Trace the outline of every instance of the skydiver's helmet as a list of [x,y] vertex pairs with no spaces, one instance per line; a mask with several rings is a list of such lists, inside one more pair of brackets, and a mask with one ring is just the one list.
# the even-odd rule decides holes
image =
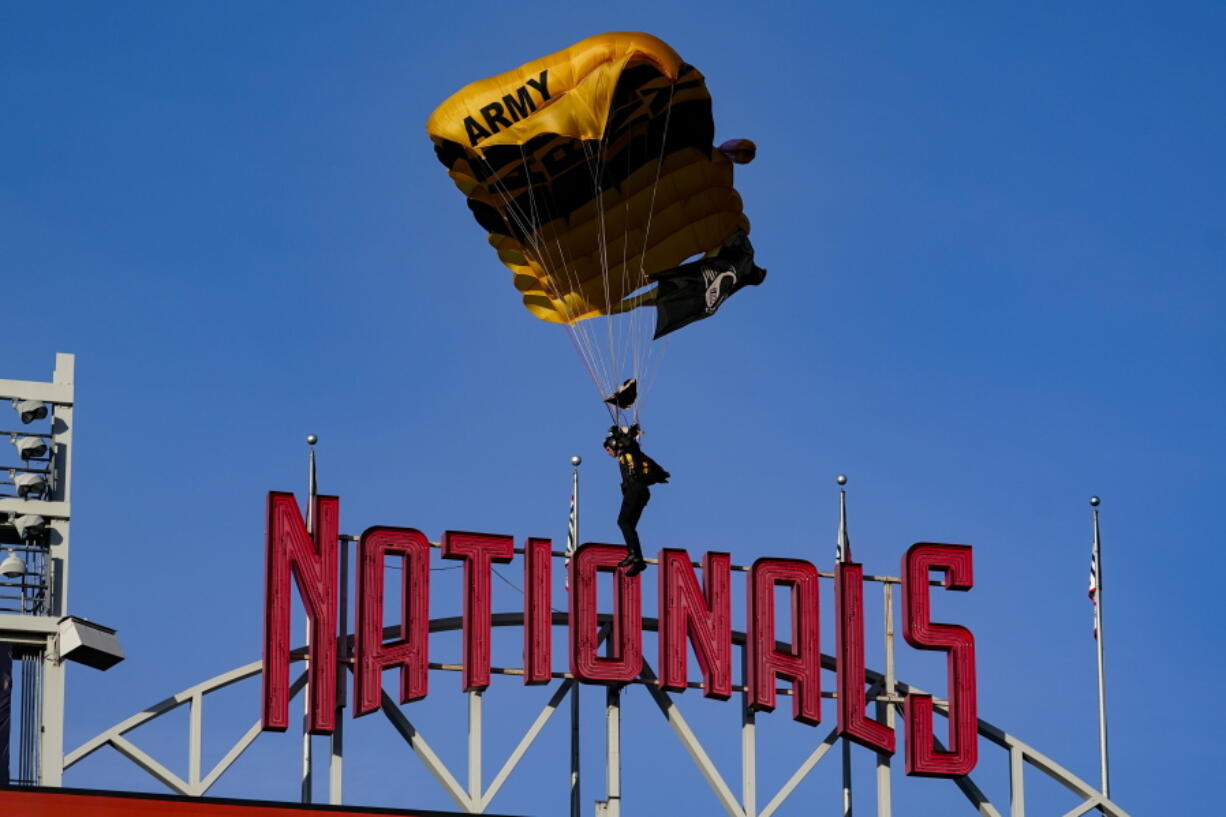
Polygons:
[[627,430],[615,425],[610,427],[609,432],[603,443],[604,448],[608,449],[619,455],[625,451],[629,445],[632,438]]
[[617,432],[621,431],[617,427],[613,427],[610,432],[603,441],[603,447],[608,450],[618,454],[622,453],[625,447],[625,443],[624,438]]

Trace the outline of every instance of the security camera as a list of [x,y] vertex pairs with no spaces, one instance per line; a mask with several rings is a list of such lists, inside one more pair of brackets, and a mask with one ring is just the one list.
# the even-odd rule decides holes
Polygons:
[[0,574],[7,578],[17,578],[25,574],[27,570],[25,563],[21,558],[10,550],[8,557],[3,560],[0,564]]
[[26,542],[30,542],[43,534],[46,529],[46,520],[43,516],[31,514],[20,515],[12,514],[10,518],[11,523],[16,529],[19,537]]
[[47,488],[47,480],[45,475],[34,473],[18,473],[10,470],[10,475],[18,493],[19,498],[26,499],[42,499]]
[[22,460],[28,460],[40,458],[46,455],[48,448],[47,442],[44,438],[36,437],[23,437],[19,438],[13,435],[12,440],[17,449]]
[[46,404],[40,401],[30,400],[13,400],[13,406],[19,415],[23,424],[28,424],[34,421],[47,417],[48,411]]

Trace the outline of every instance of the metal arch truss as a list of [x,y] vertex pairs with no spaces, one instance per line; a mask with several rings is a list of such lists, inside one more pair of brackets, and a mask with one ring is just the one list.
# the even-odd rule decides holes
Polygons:
[[[207,772],[201,767],[204,696],[262,673],[263,665],[259,660],[209,679],[158,703],[100,733],[64,757],[65,771],[108,744],[174,792],[187,796],[204,796],[262,732],[258,720],[233,744],[219,762]],[[465,783],[445,765],[396,702],[384,691],[380,710],[457,806],[465,813],[484,813],[539,734],[569,697],[572,720],[577,716],[578,685],[569,673],[556,673],[552,694],[487,787],[483,784],[482,755],[483,731],[481,692],[469,692],[468,768]],[[842,743],[845,816],[851,814],[849,742],[831,729],[765,806],[759,807],[757,794],[755,714],[742,707],[742,789],[738,798],[688,724],[673,696],[657,686],[652,668],[646,661],[637,683],[644,686],[728,815],[735,817],[771,817],[836,744]],[[1078,817],[1095,810],[1109,817],[1129,817],[1128,813],[1090,785],[1042,753],[982,719],[978,724],[978,736],[1008,753],[1009,789],[1008,817],[1026,817],[1024,773],[1028,765],[1064,786],[1081,800],[1063,817]],[[135,744],[126,734],[182,705],[188,705],[188,778],[184,780]],[[606,799],[596,801],[596,817],[620,817],[620,699],[624,690],[609,688],[606,693]],[[876,699],[877,716],[891,727],[907,693],[923,691],[892,678],[892,628],[887,628],[887,674],[866,671],[870,699]],[[952,780],[978,815],[1005,817],[968,775]],[[877,817],[891,817],[891,758],[877,754]],[[572,817],[579,817],[577,744],[572,741]],[[431,633],[460,630],[463,625],[459,616],[430,621]],[[522,613],[494,614],[492,624],[496,627],[523,626]],[[307,686],[305,670],[291,685],[291,697]],[[887,612],[892,604],[892,584],[883,584]],[[553,626],[566,626],[566,613],[553,613]],[[658,630],[657,619],[643,618],[643,630]],[[745,633],[733,632],[733,644],[745,648]],[[291,660],[304,661],[307,648],[294,649]],[[822,668],[834,670],[834,657],[822,655]],[[493,668],[495,674],[520,675],[522,670]],[[458,665],[431,664],[432,669],[458,671]],[[936,700],[934,710],[947,717],[947,706]],[[395,637],[399,631],[389,627],[388,637]],[[571,722],[572,737],[578,724]]]

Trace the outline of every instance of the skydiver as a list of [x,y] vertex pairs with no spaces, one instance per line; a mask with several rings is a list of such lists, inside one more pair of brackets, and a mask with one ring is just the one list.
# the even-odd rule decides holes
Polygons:
[[621,488],[623,497],[617,521],[624,538],[628,553],[618,566],[627,568],[627,576],[633,577],[642,572],[646,566],[636,528],[642,513],[650,498],[649,485],[667,482],[671,475],[641,450],[638,440],[643,433],[637,423],[628,427],[612,426],[603,444],[606,453],[617,459],[622,477]]

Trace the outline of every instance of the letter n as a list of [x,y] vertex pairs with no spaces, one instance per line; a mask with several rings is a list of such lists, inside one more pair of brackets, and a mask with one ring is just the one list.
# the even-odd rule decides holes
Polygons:
[[664,549],[659,552],[659,683],[664,690],[681,691],[687,687],[687,636],[692,645],[704,678],[704,696],[724,700],[731,696],[732,658],[730,604],[730,554],[710,552],[705,555],[702,569],[705,591],[700,589],[686,550]]
[[915,649],[945,651],[947,655],[947,681],[949,733],[949,750],[935,747],[932,696],[908,693],[904,706],[906,737],[906,775],[932,777],[956,777],[969,774],[977,763],[977,714],[974,637],[970,631],[961,626],[931,622],[929,575],[933,569],[945,572],[944,585],[947,589],[965,591],[974,585],[971,547],[963,545],[917,543],[907,551],[902,562],[904,622],[904,638]]
[[[818,573],[812,563],[790,559],[757,559],[751,569],[749,582],[747,647],[752,651],[747,663],[750,704],[754,709],[774,711],[776,698],[776,676],[793,682],[793,719],[813,726],[821,721],[821,677]],[[792,643],[781,650],[776,641],[775,598],[776,585],[790,588]]]
[[289,720],[289,673],[291,625],[291,574],[296,583],[309,621],[309,709],[308,730],[314,734],[332,734],[335,725],[337,669],[336,665],[338,593],[337,580],[338,560],[337,556],[339,499],[331,496],[316,496],[313,535],[309,535],[295,498],[291,493],[270,492],[267,502],[264,649],[262,728],[267,731],[285,731]]
[[[429,539],[415,528],[373,527],[363,533],[359,543],[357,590],[359,604],[357,629],[355,635],[355,717],[367,714],[380,707],[382,696],[382,670],[390,668],[400,668],[400,702],[405,703],[425,697],[428,689],[429,583]],[[385,561],[388,554],[402,558],[399,638],[385,642],[383,626],[385,586]]]

